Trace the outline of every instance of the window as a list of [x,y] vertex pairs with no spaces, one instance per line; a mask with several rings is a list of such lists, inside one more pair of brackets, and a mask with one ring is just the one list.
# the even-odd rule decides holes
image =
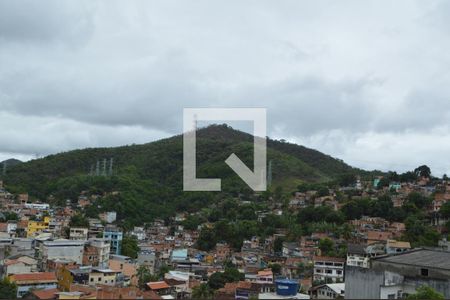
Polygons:
[[422,268],[421,271],[421,275],[424,276],[428,276],[428,269],[424,268]]
[[388,294],[387,298],[388,296],[388,299],[396,299],[396,294]]

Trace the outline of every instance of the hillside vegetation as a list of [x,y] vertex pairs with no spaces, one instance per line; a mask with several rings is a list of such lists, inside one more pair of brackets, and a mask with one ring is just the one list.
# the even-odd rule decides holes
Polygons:
[[[197,177],[212,178],[222,178],[222,193],[182,192],[183,141],[181,135],[141,145],[132,145],[108,148],[91,148],[60,153],[9,167],[4,180],[10,190],[16,192],[28,192],[33,198],[45,201],[51,195],[50,201],[62,204],[68,199],[75,202],[80,193],[104,195],[114,191],[120,192],[102,198],[92,210],[115,209],[121,217],[133,215],[140,221],[150,220],[156,216],[167,216],[176,211],[194,211],[227,197],[254,197],[246,184],[223,162],[233,152],[251,168],[253,163],[253,136],[224,125],[213,125],[197,130]],[[272,170],[273,186],[283,186],[294,187],[301,182],[322,182],[332,180],[343,174],[364,172],[353,168],[341,161],[319,152],[299,145],[268,139],[267,159],[272,162]],[[112,176],[95,176],[96,162],[100,161],[100,174],[103,170],[102,161],[107,158],[106,170],[108,174],[110,157],[114,160]]]

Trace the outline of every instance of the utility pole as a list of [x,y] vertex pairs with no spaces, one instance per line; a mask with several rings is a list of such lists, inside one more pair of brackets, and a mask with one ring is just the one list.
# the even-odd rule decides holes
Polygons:
[[272,180],[272,160],[270,160],[269,163],[268,168],[268,172],[267,185],[270,186],[271,186]]
[[109,176],[112,176],[113,174],[113,158],[110,158],[109,171]]
[[103,170],[102,175],[104,176],[108,175],[106,173],[106,168],[107,160],[105,157],[103,160]]
[[96,176],[99,176],[100,174],[100,164],[99,160],[97,160],[96,165]]

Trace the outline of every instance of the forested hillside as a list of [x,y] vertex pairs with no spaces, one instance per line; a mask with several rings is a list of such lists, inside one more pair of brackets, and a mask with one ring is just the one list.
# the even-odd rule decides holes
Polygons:
[[[116,190],[120,193],[102,198],[102,202],[93,209],[116,209],[120,215],[132,215],[141,220],[146,220],[158,215],[168,215],[177,210],[194,211],[213,201],[217,201],[222,197],[249,197],[253,194],[246,185],[224,162],[231,153],[236,153],[251,169],[253,161],[253,137],[249,134],[233,129],[226,125],[213,125],[199,130],[197,134],[197,177],[214,178],[222,178],[222,193],[182,193],[182,181],[183,147],[181,135],[142,145],[133,145],[110,148],[93,148],[78,150],[52,155],[10,167],[4,179],[9,189],[15,192],[27,192],[36,199],[52,201],[56,203],[63,203],[68,199],[75,201],[81,192],[103,195]],[[349,166],[343,162],[314,150],[293,144],[269,139],[267,155],[272,164],[273,186],[295,186],[302,182],[320,182],[333,180],[343,174],[363,172]],[[113,158],[112,174],[110,174],[110,158]],[[97,176],[97,161],[99,161],[99,171]],[[104,159],[107,163],[103,169]]]

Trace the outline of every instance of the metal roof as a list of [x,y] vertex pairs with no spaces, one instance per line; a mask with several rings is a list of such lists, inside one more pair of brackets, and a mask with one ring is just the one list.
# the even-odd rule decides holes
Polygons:
[[450,252],[443,251],[439,250],[421,249],[414,249],[416,250],[409,251],[399,254],[387,256],[378,257],[373,259],[374,260],[382,262],[397,264],[411,265],[421,267],[434,268],[450,270]]

